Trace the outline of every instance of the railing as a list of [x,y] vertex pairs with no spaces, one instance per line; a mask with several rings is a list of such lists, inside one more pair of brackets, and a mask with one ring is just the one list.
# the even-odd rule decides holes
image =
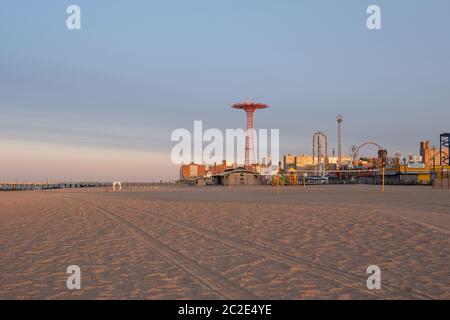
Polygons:
[[111,184],[100,183],[82,182],[53,183],[19,182],[0,182],[0,191],[14,191],[37,190],[61,189],[70,188],[89,188],[106,186]]
[[438,178],[434,179],[433,184],[433,188],[438,189],[450,189],[450,179],[449,177],[445,177],[443,178]]

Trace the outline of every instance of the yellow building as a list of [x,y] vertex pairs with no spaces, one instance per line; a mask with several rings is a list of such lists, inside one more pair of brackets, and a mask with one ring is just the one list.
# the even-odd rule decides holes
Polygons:
[[406,165],[400,165],[400,167],[396,169],[391,170],[398,170],[399,173],[405,175],[417,175],[417,181],[421,184],[427,184],[431,182],[432,176],[435,176],[436,179],[447,178],[449,177],[450,170],[450,166],[446,165],[442,166],[438,165],[432,166],[434,165],[416,164],[410,164]]
[[283,168],[286,170],[293,167],[295,168],[296,164],[296,156],[289,154],[283,156]]
[[[352,158],[349,156],[342,155],[342,164],[344,165],[352,162]],[[331,164],[338,164],[338,157],[329,157],[328,159],[328,163]]]
[[296,157],[296,166],[297,168],[301,168],[314,165],[313,164],[313,157],[310,155],[300,155]]

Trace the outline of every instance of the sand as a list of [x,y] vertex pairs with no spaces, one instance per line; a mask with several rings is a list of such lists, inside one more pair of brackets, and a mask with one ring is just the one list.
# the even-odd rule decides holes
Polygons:
[[[383,195],[378,186],[315,186],[305,188],[283,187],[278,195],[273,187],[233,187],[230,192],[227,187],[163,187],[148,191],[105,192],[101,189],[6,192],[0,192],[0,299],[340,299],[450,299],[450,192],[423,187],[388,187]],[[368,291],[366,269],[370,264],[381,267],[381,290]],[[81,290],[68,290],[66,268],[70,265],[78,265],[81,270]]]

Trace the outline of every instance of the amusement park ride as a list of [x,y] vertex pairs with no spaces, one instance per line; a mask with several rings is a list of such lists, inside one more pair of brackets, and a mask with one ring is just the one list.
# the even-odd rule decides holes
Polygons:
[[351,155],[351,158],[353,162],[357,161],[357,158],[361,149],[366,146],[371,145],[375,146],[379,151],[385,149],[382,147],[377,143],[370,141],[367,142],[363,143],[358,146],[354,147],[354,149]]
[[255,153],[254,142],[254,114],[257,110],[261,109],[265,109],[269,107],[268,105],[261,103],[247,102],[242,103],[233,104],[232,108],[241,109],[245,111],[247,115],[247,134],[245,144],[245,166],[248,167],[252,164],[255,164],[257,161]]
[[316,132],[313,137],[313,165],[316,169],[316,176],[325,176],[326,169],[326,165],[328,162],[328,147],[327,136],[322,132]]

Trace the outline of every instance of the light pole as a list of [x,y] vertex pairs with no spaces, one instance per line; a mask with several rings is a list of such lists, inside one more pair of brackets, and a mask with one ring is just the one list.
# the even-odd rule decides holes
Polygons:
[[342,114],[339,114],[337,117],[338,129],[338,169],[341,169],[342,165],[342,138],[343,140],[342,131],[342,124],[344,120],[344,118]]
[[432,158],[432,176],[430,178],[432,184],[434,184],[435,177],[436,173],[436,163],[435,159],[436,147],[434,144],[432,147],[432,153],[433,151]]

